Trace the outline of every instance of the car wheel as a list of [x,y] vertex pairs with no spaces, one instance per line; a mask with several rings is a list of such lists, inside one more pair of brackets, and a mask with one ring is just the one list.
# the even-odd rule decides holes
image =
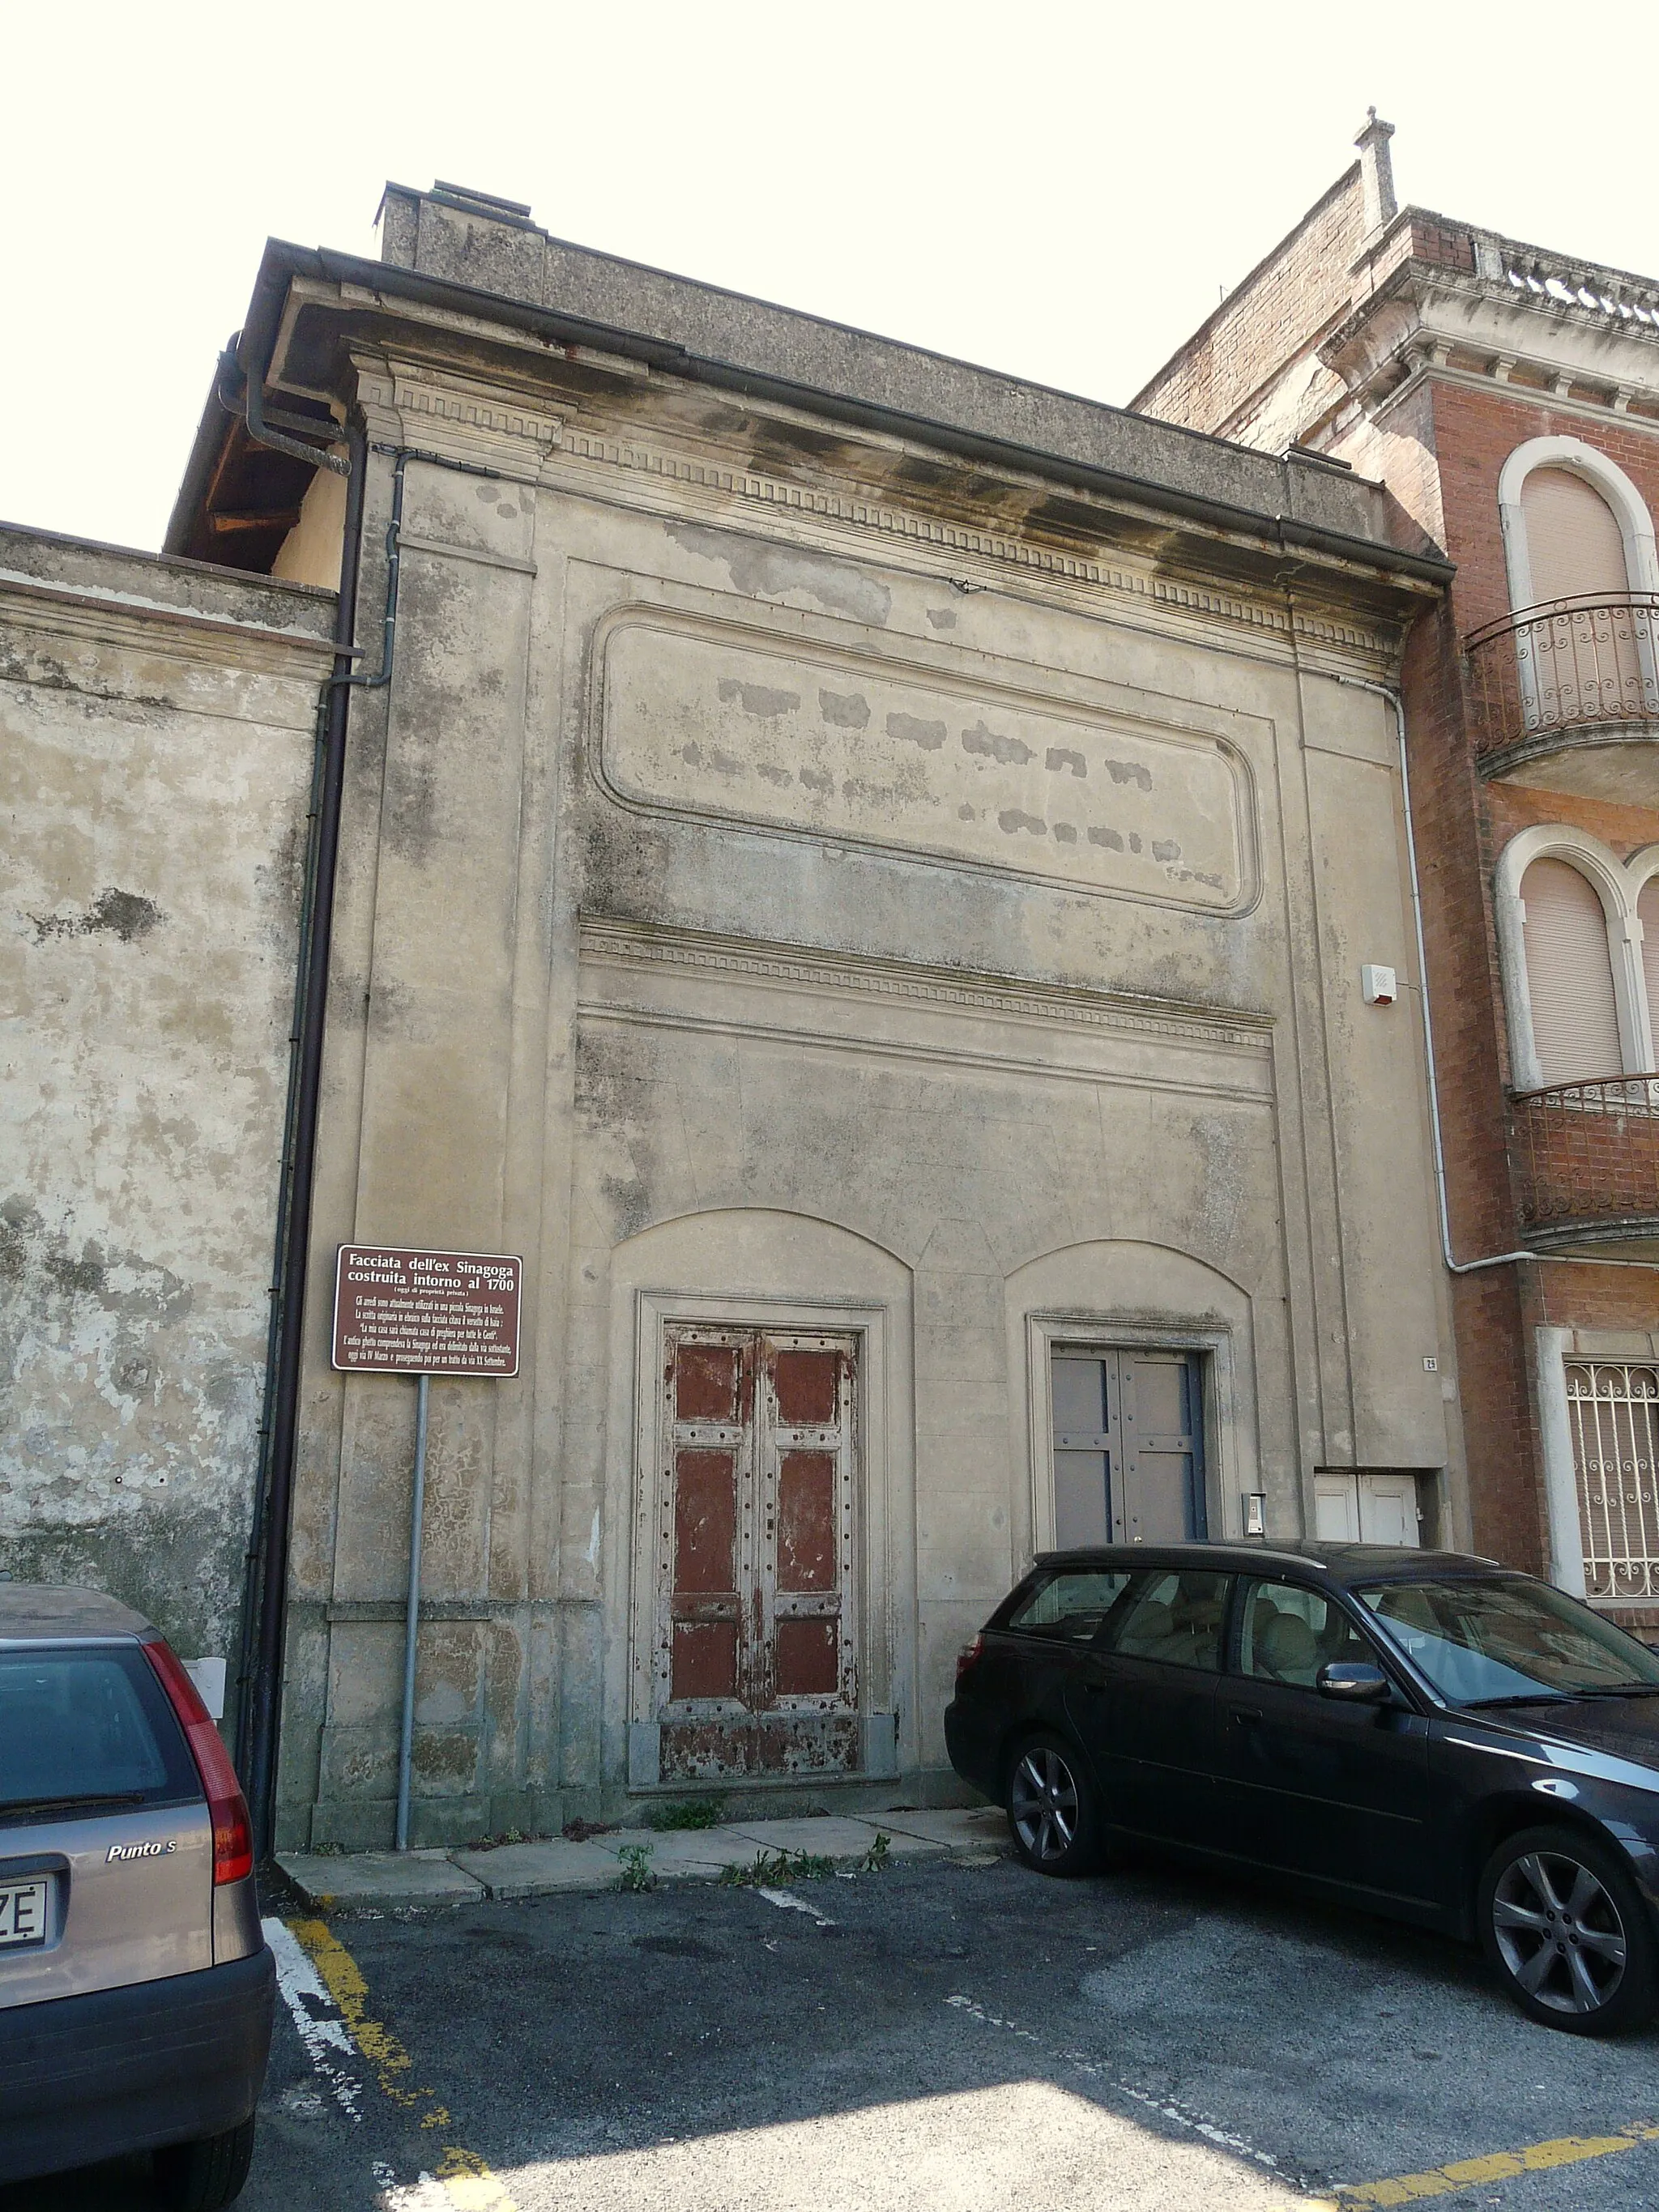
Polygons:
[[213,2136],[185,2144],[170,2146],[155,2154],[154,2166],[161,2201],[171,2212],[220,2212],[240,2194],[249,2172],[254,2141],[255,2120],[252,2115],[237,2128]]
[[1089,1870],[1097,1857],[1098,1824],[1092,1789],[1077,1750],[1056,1735],[1028,1738],[1017,1750],[1012,1765],[1008,1795],[1008,1818],[1016,1850],[1027,1865],[1043,1874],[1068,1876]]
[[1530,1828],[1509,1838],[1492,1853],[1481,1875],[1477,1895],[1478,1925],[1484,1948],[1518,2007],[1534,2021],[1572,2033],[1601,2036],[1620,2033],[1644,2023],[1653,2014],[1659,1989],[1656,1939],[1646,1907],[1632,1878],[1611,1848],[1570,1826]]

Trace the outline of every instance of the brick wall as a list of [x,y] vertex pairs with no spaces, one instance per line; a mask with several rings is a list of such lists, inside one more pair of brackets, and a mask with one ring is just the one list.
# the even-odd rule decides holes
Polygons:
[[1278,368],[1347,307],[1351,296],[1351,270],[1364,236],[1363,200],[1357,161],[1130,404],[1136,410],[1209,432],[1227,421]]
[[1498,385],[1477,388],[1436,381],[1434,387],[1435,430],[1445,531],[1444,549],[1459,567],[1452,594],[1462,633],[1503,617],[1510,610],[1498,508],[1498,484],[1502,466],[1516,447],[1534,438],[1557,435],[1574,437],[1607,454],[1632,479],[1653,514],[1659,515],[1659,427],[1553,409],[1545,399]]
[[[1625,854],[1659,839],[1659,812],[1522,785],[1484,783],[1474,774],[1461,661],[1462,635],[1508,612],[1508,587],[1497,503],[1499,471],[1516,446],[1537,436],[1571,434],[1609,453],[1659,513],[1659,439],[1638,428],[1592,421],[1505,388],[1477,390],[1434,380],[1432,435],[1447,549],[1459,569],[1449,603],[1437,621],[1419,623],[1406,663],[1413,784],[1455,1255],[1462,1261],[1511,1249],[1519,1241],[1522,1185],[1506,1145],[1508,1054],[1492,904],[1492,872],[1503,848],[1519,830],[1545,821],[1573,823]],[[1540,1571],[1548,1557],[1533,1360],[1533,1330],[1540,1324],[1611,1330],[1659,1329],[1659,1273],[1554,1262],[1509,1267],[1458,1279],[1453,1300],[1476,1549]]]

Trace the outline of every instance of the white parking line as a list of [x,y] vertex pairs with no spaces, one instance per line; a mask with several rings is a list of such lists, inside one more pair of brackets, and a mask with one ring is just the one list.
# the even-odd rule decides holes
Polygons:
[[361,2122],[362,2078],[340,2061],[356,2058],[355,2046],[336,2005],[312,1962],[284,1923],[273,1916],[262,1921],[263,1930],[275,1959],[278,1987],[313,2068],[353,2122]]
[[757,1886],[756,1893],[776,1907],[801,1912],[813,1918],[816,1925],[821,1929],[838,1925],[836,1922],[819,1913],[817,1908],[787,1890]]
[[[1170,2095],[1157,2095],[1113,2076],[1106,2068],[1081,2052],[1050,2050],[1048,2055],[1071,2069],[1105,2081],[1113,2089],[1217,2146],[1247,2158],[1279,2177],[1291,2181],[1273,2156]],[[944,2002],[988,2026],[994,2027],[1017,2038],[1041,2046],[1041,2038],[1033,2031],[990,2012],[966,1995],[952,1994]]]

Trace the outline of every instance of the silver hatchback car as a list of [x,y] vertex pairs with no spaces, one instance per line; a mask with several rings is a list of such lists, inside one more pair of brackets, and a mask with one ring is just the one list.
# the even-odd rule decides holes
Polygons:
[[248,1816],[230,1759],[187,1672],[154,1627],[110,1598],[76,1588],[0,1584],[0,2182],[50,2174],[133,2151],[151,2151],[160,2193],[179,2212],[216,2212],[239,2194],[247,2172],[272,2026],[274,1965],[258,1923]]

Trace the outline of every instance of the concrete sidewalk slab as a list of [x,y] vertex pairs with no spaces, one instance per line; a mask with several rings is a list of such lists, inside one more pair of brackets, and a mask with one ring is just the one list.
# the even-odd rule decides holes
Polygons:
[[618,1861],[594,1841],[575,1842],[556,1838],[549,1841],[503,1845],[485,1850],[456,1852],[455,1866],[472,1879],[493,1899],[513,1899],[561,1892],[593,1892],[615,1887],[618,1878]]
[[836,1859],[856,1859],[869,1852],[875,1842],[878,1826],[872,1822],[838,1815],[731,1823],[732,1833],[750,1840],[750,1862],[756,1851],[804,1852]]
[[389,1907],[413,1904],[453,1904],[480,1899],[485,1893],[483,1884],[442,1851],[368,1852],[335,1855],[290,1854],[277,1856],[279,1869],[314,1906]]
[[660,1881],[715,1881],[729,1869],[750,1870],[763,1853],[803,1853],[846,1864],[863,1860],[884,1833],[891,1857],[909,1859],[957,1853],[983,1856],[1001,1851],[1006,1838],[1003,1815],[992,1807],[725,1823],[703,1830],[615,1829],[579,1842],[562,1838],[474,1850],[287,1855],[276,1863],[315,1907],[358,1908],[461,1903],[481,1899],[518,1899],[549,1894],[605,1892],[620,1885],[624,1849],[643,1849],[651,1875]]
[[1007,1820],[1000,1808],[988,1806],[968,1808],[928,1808],[885,1813],[872,1817],[872,1821],[894,1837],[896,1850],[899,1835],[923,1839],[951,1850],[1000,1850],[1008,1841]]
[[592,1838],[593,1847],[607,1850],[619,1864],[623,1849],[645,1849],[649,1854],[647,1864],[654,1875],[690,1879],[715,1879],[727,1866],[751,1864],[756,1848],[747,1837],[730,1827],[720,1826],[702,1830],[654,1831],[646,1828],[622,1828]]

